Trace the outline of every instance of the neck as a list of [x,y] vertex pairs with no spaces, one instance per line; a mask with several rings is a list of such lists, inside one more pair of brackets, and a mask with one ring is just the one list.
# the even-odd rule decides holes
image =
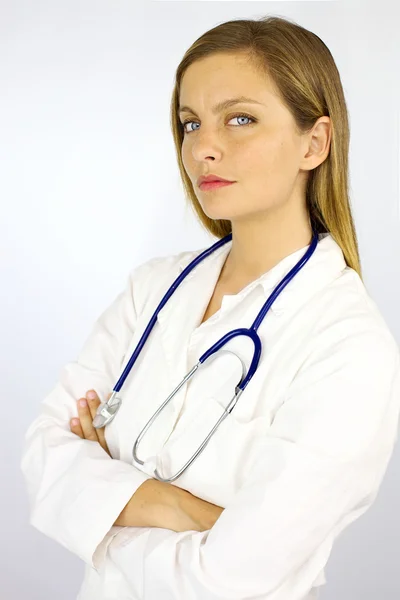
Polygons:
[[251,282],[267,272],[287,256],[311,243],[313,234],[308,215],[304,214],[302,218],[282,219],[280,214],[279,219],[274,219],[270,216],[266,218],[258,218],[251,221],[232,221],[232,245],[220,275],[221,283],[236,282]]

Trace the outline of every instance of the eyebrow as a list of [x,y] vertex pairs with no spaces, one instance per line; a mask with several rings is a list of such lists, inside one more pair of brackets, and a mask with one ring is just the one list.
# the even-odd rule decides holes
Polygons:
[[[251,98],[244,96],[239,97],[227,99],[216,104],[212,109],[213,114],[216,114],[229,107],[236,104],[243,103],[249,103],[253,104],[262,105],[263,104]],[[186,112],[190,112],[196,114],[189,106],[181,106],[177,109],[179,113]]]

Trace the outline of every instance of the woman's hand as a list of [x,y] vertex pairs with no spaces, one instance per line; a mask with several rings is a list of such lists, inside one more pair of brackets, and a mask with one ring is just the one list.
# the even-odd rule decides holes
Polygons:
[[[79,399],[77,403],[78,407],[78,413],[79,419],[75,418],[71,419],[70,426],[71,431],[83,439],[98,442],[101,446],[109,455],[112,458],[105,439],[105,427],[98,429],[94,428],[92,423],[97,411],[100,401],[95,390],[89,390],[86,394],[86,398]],[[82,406],[80,401],[85,401],[86,405]],[[107,399],[111,396],[112,392],[107,397]]]

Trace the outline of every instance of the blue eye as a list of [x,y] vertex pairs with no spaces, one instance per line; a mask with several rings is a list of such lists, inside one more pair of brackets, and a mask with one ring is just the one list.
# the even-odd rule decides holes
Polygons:
[[[229,120],[242,117],[250,120],[254,123],[258,122],[257,121],[257,120],[244,113],[241,113],[231,116]],[[183,131],[183,132],[187,134],[192,132],[196,130],[189,130],[191,131],[186,130],[186,124],[190,123],[194,123],[195,121],[188,119],[182,123]],[[243,125],[251,125],[251,123],[246,123]],[[239,126],[235,126],[233,127],[237,127]],[[242,126],[241,124],[240,127]]]

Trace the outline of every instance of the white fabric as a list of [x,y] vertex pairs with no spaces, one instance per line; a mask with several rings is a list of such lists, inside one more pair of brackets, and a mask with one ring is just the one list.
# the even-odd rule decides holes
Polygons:
[[[152,259],[130,271],[127,287],[98,319],[77,360],[66,365],[56,386],[41,403],[41,412],[27,430],[21,466],[30,498],[31,525],[82,558],[87,565],[78,600],[311,600],[325,581],[324,569],[337,536],[373,505],[398,437],[400,397],[400,348],[356,272],[346,265],[342,251],[330,234],[322,234],[314,254],[276,299],[258,330],[263,346],[259,367],[231,414],[224,420],[202,453],[173,484],[226,509],[210,531],[177,533],[163,528],[113,526],[114,521],[141,483],[152,476],[155,463],[163,476],[174,475],[199,446],[232,396],[241,374],[240,361],[225,352],[206,362],[160,415],[139,445],[138,456],[147,462],[142,471],[132,461],[132,447],[142,427],[208,347],[233,328],[250,327],[265,300],[308,248],[296,251],[237,294],[224,296],[221,309],[203,324],[199,325],[231,245],[229,241],[192,270],[162,309],[149,338],[122,389],[123,405],[113,422],[106,427],[106,437],[113,459],[96,443],[78,438],[69,429],[70,418],[77,414],[76,400],[92,387],[104,400],[116,383],[162,297],[176,277],[202,249]],[[253,352],[252,340],[239,336],[223,347],[236,352],[249,368]]]

